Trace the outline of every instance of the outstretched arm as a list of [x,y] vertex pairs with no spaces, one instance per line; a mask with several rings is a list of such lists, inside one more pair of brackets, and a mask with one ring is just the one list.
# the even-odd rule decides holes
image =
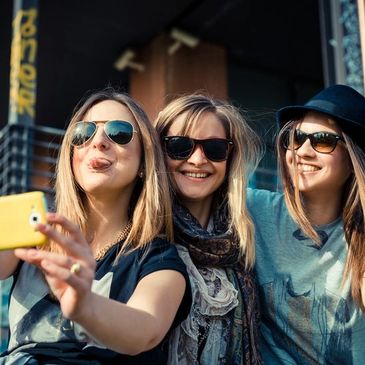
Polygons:
[[12,275],[16,269],[19,262],[19,258],[14,255],[14,250],[7,250],[5,251],[1,251],[0,254],[0,280],[6,279]]
[[[185,291],[185,279],[179,272],[171,270],[161,270],[150,274],[141,279],[129,301],[125,304],[104,297],[92,292],[91,288],[95,272],[95,260],[85,239],[77,227],[66,219],[56,214],[50,214],[48,222],[59,224],[68,232],[70,236],[65,236],[50,226],[39,226],[39,230],[46,234],[51,239],[59,243],[66,252],[68,256],[32,249],[16,249],[16,254],[19,258],[39,266],[45,273],[46,278],[53,292],[60,302],[62,311],[65,316],[81,325],[89,334],[96,341],[113,350],[122,353],[132,355],[149,350],[161,342],[171,326]],[[72,273],[70,269],[74,263],[78,263],[81,269],[76,273]]]
[[162,340],[171,326],[183,296],[185,288],[185,280],[181,273],[170,270],[161,270],[144,277],[139,283],[128,303],[124,304],[95,294],[91,296],[89,304],[85,309],[75,320],[87,330],[97,341],[118,352],[133,355],[146,351],[158,345]]

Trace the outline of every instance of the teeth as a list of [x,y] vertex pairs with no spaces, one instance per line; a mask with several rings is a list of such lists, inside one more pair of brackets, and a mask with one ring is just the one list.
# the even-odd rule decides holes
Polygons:
[[312,165],[300,164],[298,164],[298,168],[300,171],[307,172],[313,172],[319,170],[320,170],[320,168]]
[[185,172],[184,175],[194,178],[204,178],[208,177],[208,173],[197,173],[189,172]]

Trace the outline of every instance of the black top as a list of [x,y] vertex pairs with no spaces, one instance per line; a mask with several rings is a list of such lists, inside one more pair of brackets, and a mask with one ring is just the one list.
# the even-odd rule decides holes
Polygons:
[[[14,284],[11,291],[9,313],[10,338],[8,350],[0,359],[0,364],[10,364],[10,359],[17,358],[16,364],[33,364],[31,357],[35,364],[86,364],[90,365],[109,364],[166,364],[168,346],[165,340],[153,349],[135,356],[123,355],[110,350],[94,342],[87,334],[82,327],[63,317],[59,304],[50,295],[48,287],[41,273],[35,266],[23,263],[14,278]],[[185,266],[179,257],[175,246],[157,237],[147,248],[135,250],[128,254],[121,257],[117,264],[113,264],[122,242],[110,249],[103,259],[97,262],[96,273],[92,290],[96,293],[126,303],[133,293],[139,281],[148,274],[160,270],[175,270],[184,275],[186,283],[186,290],[172,327],[180,323],[188,315],[191,304],[191,295],[189,281]]]

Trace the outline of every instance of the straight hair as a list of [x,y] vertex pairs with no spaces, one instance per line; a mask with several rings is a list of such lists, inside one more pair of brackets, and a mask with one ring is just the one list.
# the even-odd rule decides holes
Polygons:
[[[144,247],[155,237],[162,234],[171,242],[173,235],[171,205],[171,197],[165,169],[163,154],[159,144],[156,132],[146,114],[136,101],[126,94],[118,92],[112,88],[109,88],[96,92],[81,102],[76,107],[67,129],[61,145],[56,172],[55,186],[56,194],[56,210],[78,225],[83,233],[86,234],[87,218],[84,203],[85,194],[77,183],[72,170],[72,163],[73,147],[71,143],[71,127],[77,122],[81,121],[89,110],[95,105],[103,101],[112,100],[124,105],[134,117],[138,130],[138,136],[142,149],[142,162],[144,177],[138,180],[133,191],[128,212],[132,225],[121,251],[125,253],[133,249]],[[55,245],[51,243],[44,248],[52,251],[57,250]]]
[[255,262],[254,225],[247,208],[246,203],[246,193],[247,183],[250,175],[257,166],[262,156],[263,150],[259,138],[240,113],[239,109],[228,103],[202,94],[192,94],[179,97],[168,104],[159,114],[155,122],[156,129],[160,138],[166,135],[170,127],[179,115],[186,113],[185,123],[181,135],[187,135],[198,124],[200,119],[204,113],[212,113],[220,120],[224,127],[226,132],[227,138],[232,140],[234,144],[227,162],[227,174],[226,181],[229,218],[228,227],[238,239],[240,247],[240,252],[241,258],[244,257],[244,263],[247,268],[252,268]]
[[[345,269],[343,274],[342,285],[350,278],[351,294],[354,301],[365,313],[365,308],[362,302],[361,291],[361,284],[365,269],[365,223],[364,219],[365,205],[365,156],[364,152],[349,136],[342,132],[346,147],[352,167],[352,173],[349,177],[343,189],[343,203],[342,218],[347,246],[348,250],[346,258]],[[289,138],[294,139],[294,130],[301,120],[294,120],[288,122],[281,130],[277,139],[277,146],[279,173],[282,177],[284,197],[290,214],[305,234],[319,244],[320,239],[313,226],[308,219],[305,210],[302,197],[298,187],[298,172],[295,158],[293,157],[294,165],[294,181],[290,176],[286,163],[285,155],[286,151],[283,146],[282,142],[284,135],[289,132]],[[295,152],[292,148],[291,152],[294,156]]]

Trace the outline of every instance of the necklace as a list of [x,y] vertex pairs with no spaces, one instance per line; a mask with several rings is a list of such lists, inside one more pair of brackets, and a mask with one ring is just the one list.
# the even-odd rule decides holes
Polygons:
[[132,222],[128,222],[128,224],[119,232],[117,236],[111,243],[107,244],[102,248],[96,252],[94,256],[96,261],[97,261],[101,260],[110,249],[116,244],[122,240],[126,238],[130,231],[132,226]]

